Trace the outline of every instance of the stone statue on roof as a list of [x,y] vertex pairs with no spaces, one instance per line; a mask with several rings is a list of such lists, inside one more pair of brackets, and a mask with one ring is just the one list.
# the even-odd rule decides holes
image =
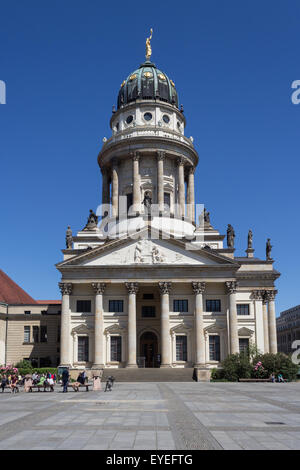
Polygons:
[[234,243],[235,233],[233,227],[229,224],[228,223],[227,234],[227,244],[228,248],[234,249]]
[[91,208],[87,223],[83,230],[93,230],[97,228],[98,220],[98,216],[94,213],[92,209]]
[[270,238],[268,238],[266,244],[266,259],[268,260],[272,260],[271,253],[273,246],[271,245]]
[[73,240],[72,231],[69,225],[66,232],[66,248],[68,249],[72,249]]
[[247,248],[250,249],[254,248],[252,247],[253,239],[253,234],[251,228],[248,233],[248,244]]

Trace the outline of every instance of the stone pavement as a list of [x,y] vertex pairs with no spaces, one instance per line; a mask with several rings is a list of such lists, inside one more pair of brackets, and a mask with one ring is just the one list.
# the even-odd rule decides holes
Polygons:
[[279,384],[265,383],[192,383],[116,383],[112,392],[74,392],[62,393],[59,386],[54,393],[47,392],[19,393],[20,394],[0,393],[0,449],[112,449],[152,449],[170,450],[209,449],[300,449],[300,383]]

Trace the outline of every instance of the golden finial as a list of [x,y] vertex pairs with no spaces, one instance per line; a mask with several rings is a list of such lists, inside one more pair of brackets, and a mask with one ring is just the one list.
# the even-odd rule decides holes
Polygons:
[[150,58],[152,54],[152,50],[150,42],[152,38],[153,29],[151,27],[150,31],[150,35],[146,40],[146,60],[150,60]]

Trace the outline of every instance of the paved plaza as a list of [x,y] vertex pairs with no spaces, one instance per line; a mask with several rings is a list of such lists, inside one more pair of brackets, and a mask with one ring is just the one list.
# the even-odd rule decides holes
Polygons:
[[279,384],[265,383],[116,383],[112,392],[70,392],[63,394],[59,386],[54,393],[40,392],[12,394],[7,392],[0,394],[1,409],[0,420],[0,449],[52,449],[115,450],[150,449],[173,450],[206,449],[245,449],[249,450],[268,449],[284,450],[300,449],[300,383]]

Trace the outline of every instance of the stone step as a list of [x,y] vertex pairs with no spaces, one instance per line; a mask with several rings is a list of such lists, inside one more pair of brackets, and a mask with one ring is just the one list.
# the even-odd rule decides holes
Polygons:
[[107,377],[111,375],[115,377],[116,382],[192,382],[194,369],[192,368],[172,369],[174,368],[142,368],[132,369],[122,368],[118,369],[106,368],[103,375],[102,382],[106,380]]

